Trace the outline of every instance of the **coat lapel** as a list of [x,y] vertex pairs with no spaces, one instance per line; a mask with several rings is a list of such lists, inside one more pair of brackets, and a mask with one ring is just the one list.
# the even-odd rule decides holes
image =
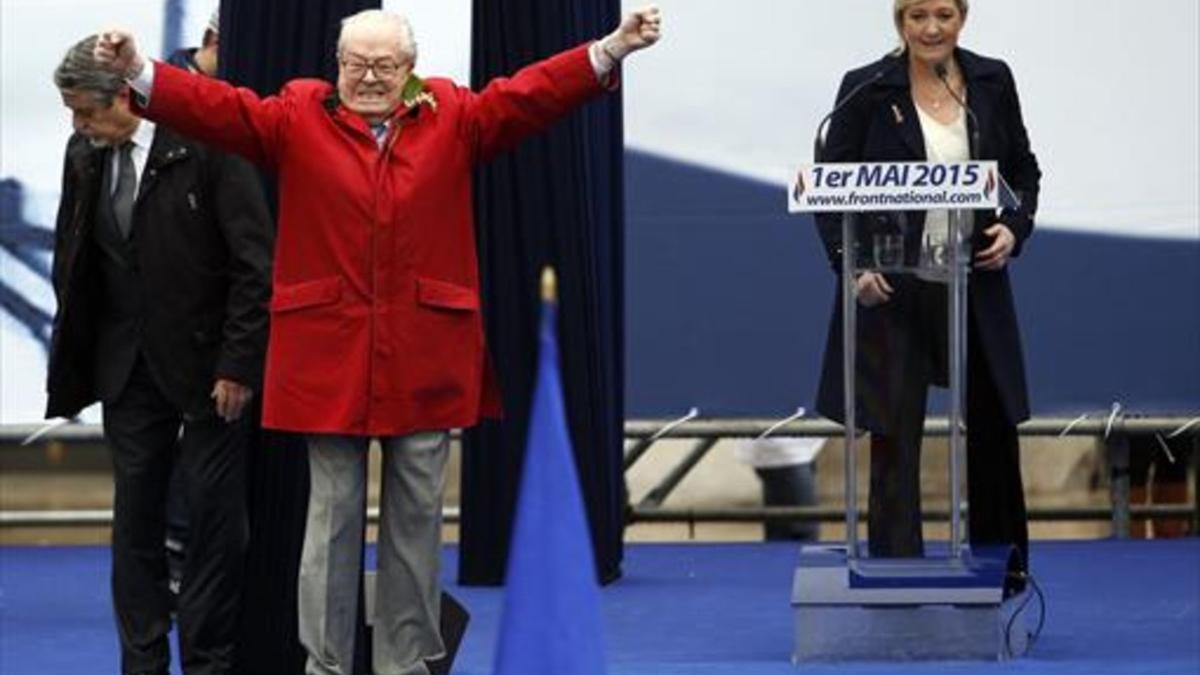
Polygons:
[[186,159],[191,153],[188,147],[179,142],[177,138],[160,126],[156,128],[147,162],[142,175],[135,203],[135,209],[155,187],[160,179],[160,173],[168,166],[176,162]]
[[[880,84],[888,87],[887,106],[888,123],[901,138],[913,157],[922,159],[926,157],[924,140],[915,106],[912,99],[908,70],[905,63],[899,63],[890,69]],[[906,56],[892,57],[906,60]]]
[[[892,111],[894,121],[905,144],[915,158],[926,159],[925,143],[919,121],[918,114],[907,86],[906,88],[893,94]],[[900,113],[897,121],[896,114],[897,109]]]
[[94,148],[84,142],[78,155],[73,158],[78,178],[77,186],[79,190],[75,206],[75,221],[78,225],[77,237],[89,237],[94,224],[93,215],[97,207],[97,200],[101,198],[108,183],[110,151]]
[[975,115],[975,119],[968,118],[968,128],[969,138],[977,134],[981,147],[974,149],[973,159],[981,159],[993,156],[991,151],[992,141],[988,130],[996,127],[990,122],[998,109],[1003,91],[1002,71],[993,64],[966,50],[957,49],[956,58],[963,73],[967,88],[967,103]]

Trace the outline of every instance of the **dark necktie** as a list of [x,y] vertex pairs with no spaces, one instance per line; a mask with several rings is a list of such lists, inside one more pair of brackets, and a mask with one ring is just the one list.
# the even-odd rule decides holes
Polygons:
[[116,187],[112,195],[112,208],[119,230],[124,238],[129,238],[132,226],[132,218],[137,182],[136,173],[131,154],[134,143],[128,142],[119,147],[118,158],[118,170]]
[[379,147],[382,148],[386,140],[388,131],[388,127],[386,123],[378,123],[369,125]]

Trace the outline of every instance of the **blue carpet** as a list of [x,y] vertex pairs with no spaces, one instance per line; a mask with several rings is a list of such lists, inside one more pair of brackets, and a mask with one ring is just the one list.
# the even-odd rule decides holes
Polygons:
[[[1071,542],[1035,543],[1032,554],[1034,569],[1048,598],[1047,626],[1032,655],[1017,662],[805,665],[798,671],[789,664],[793,625],[787,596],[797,547],[777,544],[697,545],[638,545],[627,547],[625,578],[603,592],[607,651],[612,675],[722,675],[816,673],[1187,673],[1200,673],[1200,539],[1159,542]],[[103,548],[30,548],[0,547],[0,675],[75,675],[114,672],[117,661],[116,640],[108,598],[108,550]],[[473,617],[454,672],[475,675],[489,673],[503,594],[499,589],[457,588],[448,588],[470,608]],[[455,569],[456,548],[446,549],[447,574]]]

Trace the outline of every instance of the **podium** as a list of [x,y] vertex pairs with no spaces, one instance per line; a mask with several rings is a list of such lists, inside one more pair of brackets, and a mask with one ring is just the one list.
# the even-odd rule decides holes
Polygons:
[[[840,251],[845,448],[845,545],[803,546],[793,578],[791,601],[795,616],[794,662],[845,660],[998,659],[1025,652],[1027,635],[1024,625],[1018,626],[1020,597],[1009,590],[1010,549],[972,550],[964,543],[962,514],[966,432],[965,391],[967,296],[971,258],[972,210],[1010,206],[1016,199],[1001,178],[995,162],[816,164],[799,167],[789,187],[789,213],[837,213],[841,219]],[[947,307],[950,539],[945,554],[920,558],[871,558],[864,555],[858,536],[856,440],[860,434],[857,383],[858,302],[856,296],[856,275],[868,271],[915,275],[947,285]],[[948,210],[945,233],[873,232],[871,213]],[[903,225],[907,228],[923,228],[920,220]]]

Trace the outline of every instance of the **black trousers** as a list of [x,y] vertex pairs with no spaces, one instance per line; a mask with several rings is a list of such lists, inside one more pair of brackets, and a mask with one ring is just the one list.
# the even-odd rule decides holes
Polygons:
[[200,417],[186,416],[165,398],[145,362],[140,356],[128,383],[118,398],[103,405],[104,431],[112,453],[115,482],[113,538],[112,593],[121,646],[123,673],[167,674],[170,661],[168,638],[171,623],[167,568],[164,545],[167,499],[173,466],[178,463],[189,503],[192,534],[185,561],[177,614],[182,667],[187,675],[222,675],[232,672],[244,557],[248,539],[245,456],[250,432],[249,414],[229,425],[210,412]]
[[[870,555],[878,557],[916,557],[924,554],[921,520],[920,456],[929,385],[945,385],[947,378],[947,287],[940,283],[916,282],[917,301],[915,314],[908,326],[919,333],[917,342],[928,347],[919,357],[924,361],[911,371],[917,375],[904,383],[899,426],[892,435],[872,434],[868,531]],[[1019,551],[1022,570],[1028,565],[1027,518],[1020,467],[1017,425],[1008,419],[981,346],[975,322],[968,311],[966,381],[968,528],[971,545],[1013,545]]]

